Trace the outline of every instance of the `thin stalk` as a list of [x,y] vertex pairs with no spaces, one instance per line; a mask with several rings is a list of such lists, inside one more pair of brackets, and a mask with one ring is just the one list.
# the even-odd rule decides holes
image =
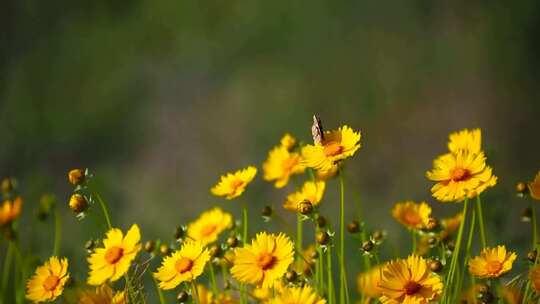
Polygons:
[[[368,255],[363,255],[364,272],[365,271],[367,271],[371,269],[371,261]],[[367,237],[365,229],[362,229],[361,234],[361,240],[360,247],[367,239]]]
[[216,297],[218,293],[217,286],[214,269],[212,262],[209,263],[210,277],[212,292],[213,292]]
[[344,264],[345,253],[344,246],[345,224],[345,213],[344,184],[343,173],[339,172],[340,197],[340,236],[339,249],[338,253],[339,255],[340,275],[339,294],[340,304],[346,303],[346,291],[347,277]]
[[333,278],[332,267],[332,263],[331,248],[332,247],[328,246],[327,251],[327,277],[328,281],[327,285],[328,291],[328,296],[329,304],[334,304],[335,302],[335,296]]
[[243,228],[243,233],[242,237],[243,243],[244,245],[248,243],[247,237],[248,233],[248,211],[246,206],[244,206],[242,215],[243,217],[243,224],[242,222]]
[[[459,228],[455,247],[452,256],[449,272],[447,276],[447,283],[445,284],[445,288],[444,295],[443,299],[448,299],[449,294],[448,292],[451,287],[454,280],[455,273],[458,262],[461,245],[464,227],[467,217],[468,199],[465,199],[464,203],[463,212],[463,219],[460,224]],[[442,303],[448,303],[450,302],[444,301]]]
[[485,230],[483,215],[481,203],[480,195],[477,195],[476,200],[476,207],[478,215],[479,223],[480,234],[481,240],[482,248],[486,248],[487,244]]
[[416,230],[412,229],[411,230],[412,246],[412,254],[415,254],[417,250],[417,243]]
[[159,285],[157,281],[153,275],[151,275],[153,281],[155,285],[158,295],[160,304],[166,304],[166,302],[163,294],[161,288],[160,290]]
[[532,248],[536,248],[538,240],[537,231],[537,219],[536,215],[535,206],[533,205],[531,205],[532,217],[531,223],[532,235]]
[[9,278],[10,271],[13,258],[14,250],[11,240],[8,244],[7,250],[4,262],[3,270],[1,287],[2,295],[2,299],[4,303],[7,303],[7,286]]
[[60,252],[60,248],[62,236],[62,227],[60,213],[56,207],[55,210],[55,234],[53,252],[52,256],[58,256]]
[[95,193],[94,193],[101,207],[103,212],[109,229],[112,229],[112,224],[107,206],[106,204],[101,197],[96,191]]
[[465,274],[465,270],[467,269],[468,261],[471,255],[470,252],[472,245],[472,243],[474,236],[475,225],[476,213],[474,209],[472,209],[471,219],[467,242],[466,247],[466,252],[462,270],[461,271],[460,279],[459,279],[457,285],[456,283],[456,287],[455,294],[456,294],[461,290]]
[[24,280],[26,277],[26,267],[24,267],[24,263],[23,258],[18,240],[17,238],[15,241],[12,241],[14,249],[16,265],[16,270],[18,269],[21,271],[15,273],[16,277],[15,280],[16,286],[15,291],[16,289],[16,303],[19,304],[24,302],[24,294],[25,288],[20,286],[24,284]]
[[192,290],[193,296],[193,302],[196,303],[200,303],[201,301],[200,297],[199,296],[198,290],[195,284],[195,280],[192,280],[191,283],[193,291]]
[[297,229],[296,238],[297,258],[297,262],[299,266],[301,266],[302,260],[303,239],[303,227],[302,216],[299,211],[298,213],[297,211]]
[[319,276],[319,281],[318,288],[319,286],[319,291],[322,295],[324,287],[324,259],[323,252],[320,246],[321,245],[317,245],[317,249],[319,257],[317,263],[318,272]]

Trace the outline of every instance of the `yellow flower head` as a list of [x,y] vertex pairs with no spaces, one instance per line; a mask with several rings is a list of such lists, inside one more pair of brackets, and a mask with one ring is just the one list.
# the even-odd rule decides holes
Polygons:
[[197,241],[187,241],[182,246],[180,250],[178,250],[171,255],[164,258],[162,264],[154,275],[156,279],[160,281],[159,286],[162,289],[166,290],[175,288],[181,283],[187,281],[192,281],[202,274],[206,264],[210,259],[209,251],[203,247],[202,243]]
[[228,213],[224,212],[218,207],[212,209],[201,214],[201,216],[195,221],[188,225],[187,232],[188,236],[192,239],[197,241],[201,241],[204,246],[217,240],[221,232],[232,227],[232,216]]
[[494,248],[486,248],[481,251],[480,255],[470,259],[468,264],[470,273],[479,278],[496,278],[511,270],[513,263],[518,256],[512,252],[507,252],[505,246],[498,246]]
[[369,300],[378,298],[382,295],[379,286],[381,279],[381,273],[382,269],[378,266],[375,266],[368,271],[363,273],[358,274],[357,283],[359,293],[362,294],[367,301],[369,304]]
[[247,167],[247,168],[237,171],[234,173],[228,173],[221,177],[220,181],[211,190],[212,194],[218,196],[222,196],[229,200],[230,200],[239,196],[244,192],[247,186],[254,178],[257,172],[256,168],[252,166]]
[[27,283],[26,299],[27,299],[36,303],[48,301],[52,301],[62,294],[66,282],[69,278],[69,275],[67,271],[68,267],[68,262],[66,258],[58,259],[57,257],[53,256],[41,266],[37,267],[35,274],[31,277]]
[[8,224],[12,222],[19,217],[19,216],[21,212],[23,202],[21,197],[17,196],[15,199],[11,200],[5,200],[0,206],[0,226],[3,226]]
[[336,130],[324,132],[324,139],[320,144],[310,145],[306,145],[302,150],[302,155],[306,166],[319,170],[324,173],[335,168],[338,163],[343,160],[354,155],[356,151],[360,148],[360,132],[356,132],[348,126],[344,126]]
[[497,177],[492,174],[492,170],[485,162],[485,157],[483,152],[478,153],[458,152],[457,154],[449,153],[438,157],[434,162],[434,168],[426,173],[427,178],[436,182],[431,191],[434,197],[440,201],[445,202],[456,202],[464,200],[466,198],[473,198],[483,192],[486,188],[494,186],[497,181]]
[[129,269],[132,261],[134,260],[141,248],[140,239],[140,231],[138,226],[134,223],[124,237],[123,233],[120,229],[112,228],[106,233],[106,237],[103,241],[104,247],[95,249],[88,259],[90,270],[88,280],[88,284],[97,286],[102,284],[108,280],[114,282],[123,276]]
[[436,299],[442,292],[443,284],[439,276],[430,271],[425,259],[416,255],[412,255],[405,259],[395,260],[388,263],[384,266],[380,284],[379,285],[382,295],[380,298],[381,303],[386,304],[411,303],[420,304],[426,304]]
[[326,300],[322,299],[309,285],[304,285],[304,287],[288,287],[283,290],[279,295],[269,301],[270,304],[325,304]]
[[445,218],[441,220],[441,225],[443,229],[440,233],[440,237],[443,241],[447,239],[454,234],[458,230],[460,225],[463,218],[463,214],[461,212],[449,218]]
[[273,148],[269,153],[267,160],[263,163],[264,179],[267,181],[275,181],[275,188],[283,188],[288,182],[291,176],[295,174],[299,174],[304,172],[305,168],[301,162],[301,158],[300,153],[290,152],[288,146],[281,145]]
[[280,145],[290,151],[296,144],[297,141],[296,140],[293,136],[288,133],[287,133],[281,138],[280,143]]
[[473,153],[477,153],[481,152],[481,130],[479,129],[467,130],[469,129],[465,129],[460,131],[452,133],[449,136],[448,149],[453,153],[457,153],[461,151],[464,151]]
[[329,170],[325,171],[317,170],[315,174],[316,179],[318,180],[325,181],[329,180],[334,177],[335,177],[339,170],[339,165],[337,165],[335,166]]
[[530,195],[533,199],[540,200],[540,170],[535,177],[533,181],[528,183],[528,187]]
[[325,187],[325,181],[319,181],[313,182],[311,181],[306,181],[303,185],[301,190],[288,195],[286,200],[283,205],[284,208],[291,211],[297,212],[299,204],[306,200],[310,202],[312,206],[318,206],[321,200],[324,193]]
[[392,215],[398,222],[402,224],[406,227],[410,229],[421,229],[425,228],[427,224],[431,214],[431,208],[428,204],[424,202],[418,203],[418,204],[412,201],[405,201],[396,203],[392,210]]
[[530,270],[529,275],[529,279],[531,283],[531,284],[537,293],[540,294],[540,264],[537,264]]
[[272,288],[268,288],[258,287],[252,290],[252,296],[260,303],[268,303],[271,298],[276,294],[280,294],[283,290],[285,288],[283,282],[278,280],[278,282],[277,280]]
[[269,288],[273,286],[285,273],[290,264],[293,262],[294,256],[293,245],[289,238],[283,234],[275,235],[262,232],[256,235],[255,239],[253,239],[251,245],[248,244],[241,248],[236,248],[234,263],[231,272],[234,278],[243,283],[247,283]]
[[78,298],[78,303],[81,304],[127,304],[127,296],[125,291],[118,292],[114,292],[106,283],[92,290],[86,290],[79,293]]

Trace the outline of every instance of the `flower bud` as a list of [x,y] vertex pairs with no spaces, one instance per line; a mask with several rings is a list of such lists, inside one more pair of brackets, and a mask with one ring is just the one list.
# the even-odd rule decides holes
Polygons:
[[189,295],[186,291],[182,291],[178,293],[176,298],[178,303],[187,303],[189,299]]
[[360,230],[360,225],[358,221],[355,220],[351,222],[347,225],[347,230],[351,233],[358,233]]
[[522,182],[520,182],[516,184],[516,188],[515,189],[518,195],[523,195],[527,194],[528,190],[526,183]]
[[537,252],[536,250],[532,250],[527,253],[527,258],[530,262],[535,263],[537,258]]
[[437,219],[433,217],[430,217],[426,225],[426,229],[428,230],[432,230],[436,229],[439,225],[439,223]]
[[159,249],[161,254],[164,256],[168,256],[171,250],[169,246],[166,244],[161,244]]
[[319,255],[318,251],[312,251],[310,255],[311,259],[315,260],[318,259]]
[[0,186],[2,193],[6,194],[12,192],[14,188],[14,180],[11,178],[4,178],[2,181]]
[[91,239],[87,241],[84,246],[88,253],[91,253],[95,246],[95,241]]
[[362,249],[366,252],[370,252],[374,247],[373,241],[372,243],[370,240],[365,240],[367,241],[364,241],[362,245]]
[[524,222],[530,222],[532,218],[532,211],[531,207],[526,207],[522,212],[521,217],[521,221]]
[[378,230],[376,231],[372,234],[372,236],[373,240],[379,242],[377,241],[381,241],[384,237],[384,233],[382,231]]
[[316,220],[317,226],[319,228],[324,228],[326,225],[327,221],[325,217],[321,215],[319,215]]
[[323,231],[319,231],[316,235],[316,239],[317,243],[321,245],[325,245],[329,243],[330,237],[327,232]]
[[273,211],[271,207],[269,206],[265,206],[261,211],[261,215],[265,217],[268,217],[272,215]]
[[68,179],[71,184],[75,186],[82,184],[84,182],[85,176],[84,170],[80,169],[73,169],[69,171],[68,175]]
[[69,207],[76,213],[80,213],[85,211],[88,207],[88,201],[83,195],[76,193],[71,196],[71,197],[69,201]]
[[182,239],[185,235],[185,230],[183,226],[178,226],[175,230],[174,237],[177,241],[178,240]]
[[233,248],[237,246],[238,244],[238,239],[236,237],[232,236],[228,238],[227,238],[226,242],[229,247]]
[[209,253],[212,258],[219,257],[223,254],[221,247],[217,245],[213,245],[209,250]]
[[291,283],[295,282],[297,278],[298,277],[296,272],[292,270],[289,271],[288,270],[285,276],[286,280]]
[[149,240],[145,242],[144,246],[143,246],[145,251],[149,253],[153,252],[155,248],[156,243],[153,240]]
[[435,272],[439,272],[441,271],[443,267],[442,263],[438,260],[432,260],[429,262],[429,266],[431,270],[431,271]]
[[298,210],[301,214],[306,215],[310,214],[313,210],[313,207],[310,201],[309,200],[305,200],[301,202],[300,202],[298,206]]

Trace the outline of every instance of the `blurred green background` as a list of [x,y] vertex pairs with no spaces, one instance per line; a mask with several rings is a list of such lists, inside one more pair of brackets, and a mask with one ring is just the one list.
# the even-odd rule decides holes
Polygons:
[[[402,253],[409,247],[406,231],[391,219],[390,209],[395,201],[409,199],[430,201],[437,215],[454,214],[462,205],[442,205],[431,198],[425,173],[435,156],[445,151],[448,132],[464,128],[482,127],[489,162],[500,181],[484,198],[491,244],[505,242],[525,253],[529,228],[518,220],[520,212],[528,204],[513,195],[516,181],[531,179],[540,167],[538,83],[540,79],[540,2],[532,0],[514,1],[206,1],[65,1],[8,0],[0,3],[0,175],[17,177],[25,202],[23,224],[21,236],[25,248],[46,258],[52,250],[52,221],[36,222],[33,212],[42,193],[51,192],[57,196],[64,223],[63,252],[79,270],[75,277],[85,279],[84,241],[102,236],[100,229],[89,229],[95,220],[78,221],[66,206],[72,189],[65,178],[68,169],[88,166],[101,186],[101,193],[111,206],[115,224],[126,229],[134,222],[141,226],[144,239],[158,238],[169,240],[176,226],[194,219],[199,212],[216,204],[238,215],[240,205],[210,196],[209,189],[223,173],[253,164],[259,166],[283,133],[290,132],[305,142],[310,140],[311,115],[317,112],[328,130],[346,124],[362,131],[362,148],[346,167],[349,219],[353,218],[361,201],[370,228],[386,228],[392,242],[402,244]],[[253,214],[269,203],[292,225],[295,216],[282,211],[280,206],[288,190],[276,190],[259,177],[244,196]],[[331,216],[336,211],[337,182],[330,182],[322,210]],[[356,247],[349,247],[352,269],[361,262]],[[284,229],[278,225],[259,223],[257,228]]]

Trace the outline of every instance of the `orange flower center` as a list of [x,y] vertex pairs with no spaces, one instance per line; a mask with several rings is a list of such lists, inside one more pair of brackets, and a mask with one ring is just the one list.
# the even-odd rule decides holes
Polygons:
[[114,264],[116,263],[122,258],[123,254],[123,250],[122,248],[117,246],[113,246],[106,251],[105,256],[105,260],[110,264]]
[[230,183],[230,187],[232,188],[234,192],[245,183],[243,181],[239,179],[236,179],[234,180]]
[[502,268],[502,263],[501,263],[498,261],[488,261],[487,264],[487,269],[488,273],[495,274],[499,272]]
[[179,273],[183,273],[189,271],[190,271],[194,264],[192,260],[188,258],[182,257],[175,263],[175,267],[176,269]]
[[418,213],[411,210],[405,213],[404,218],[407,223],[411,225],[416,225],[420,223],[421,222],[421,218]]
[[216,231],[217,227],[216,225],[212,224],[204,226],[201,230],[201,234],[204,236],[209,236],[214,232]]
[[330,157],[338,155],[342,153],[344,149],[344,147],[338,143],[333,141],[325,144],[324,145],[324,154],[328,157]]
[[410,281],[405,284],[404,288],[407,295],[411,295],[415,294],[420,290],[422,286],[416,282],[412,281]]
[[54,275],[49,275],[44,281],[42,285],[45,290],[48,291],[53,291],[57,286],[60,281],[59,277],[58,277]]
[[272,255],[268,253],[264,253],[259,256],[257,261],[257,265],[264,270],[266,270],[272,267],[275,262],[275,257]]
[[450,173],[450,176],[451,180],[458,182],[461,181],[468,179],[470,177],[470,173],[469,170],[463,168],[457,167],[458,168],[454,168]]

